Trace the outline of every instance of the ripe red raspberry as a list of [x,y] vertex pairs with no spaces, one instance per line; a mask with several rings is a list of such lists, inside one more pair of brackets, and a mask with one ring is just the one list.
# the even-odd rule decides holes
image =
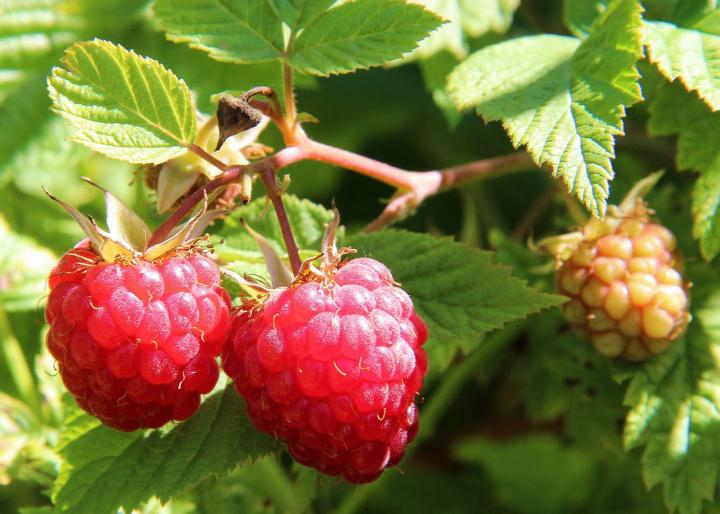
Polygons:
[[215,358],[223,349],[230,323],[230,302],[226,292],[220,287],[218,269],[212,261],[199,253],[171,256],[159,261],[136,260],[128,264],[104,262],[86,243],[66,253],[49,277],[50,293],[46,309],[46,318],[50,326],[46,344],[58,363],[62,379],[81,407],[116,429],[130,431],[140,428],[156,428],[172,420],[184,420],[194,414],[200,404],[200,395],[209,392],[215,385],[219,372]]
[[427,328],[415,312],[410,296],[394,284],[391,272],[382,264],[367,257],[341,263],[333,278],[326,280],[310,275],[306,281],[272,291],[264,302],[242,308],[236,312],[231,337],[223,356],[223,369],[233,378],[236,389],[246,400],[251,421],[260,429],[286,442],[295,460],[329,475],[343,475],[349,482],[362,483],[377,479],[384,469],[398,463],[418,430],[418,414],[414,399],[421,387],[427,368],[427,356],[422,346],[427,338]]
[[567,258],[561,261],[557,274],[558,289],[572,299],[563,306],[564,313],[576,331],[590,340],[598,352],[609,357],[618,357],[632,361],[643,361],[667,349],[671,342],[683,333],[689,320],[687,285],[683,282],[680,257],[676,249],[676,239],[668,229],[650,221],[647,208],[641,201],[630,214],[609,214],[604,221],[593,220],[583,230],[583,239]]

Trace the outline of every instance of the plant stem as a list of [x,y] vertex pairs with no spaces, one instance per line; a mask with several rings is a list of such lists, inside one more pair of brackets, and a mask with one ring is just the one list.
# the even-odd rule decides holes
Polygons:
[[428,178],[421,178],[420,175],[433,174],[432,182],[436,182],[436,187],[440,187],[441,181],[437,172],[430,172],[422,173],[404,170],[393,166],[352,152],[309,140],[304,145],[307,159],[313,160],[330,164],[357,172],[403,190],[415,190],[421,182],[428,180]]
[[204,149],[196,144],[193,143],[186,146],[188,149],[217,168],[222,171],[226,171],[231,166],[216,158]]
[[[397,188],[399,193],[386,207],[382,214],[367,227],[366,231],[377,230],[408,214],[428,197],[461,184],[525,169],[535,165],[526,153],[516,153],[494,158],[481,160],[445,169],[420,172],[406,170],[345,150],[311,140],[305,134],[301,126],[296,124],[291,137],[286,137],[286,143],[291,139],[294,143],[271,156],[247,165],[227,165],[195,145],[188,145],[189,149],[223,171],[221,175],[193,193],[179,207],[157,230],[151,239],[150,244],[155,244],[164,239],[182,218],[186,215],[201,201],[214,190],[242,180],[245,175],[252,175],[269,170],[275,172],[296,162],[310,160],[331,164],[357,172]],[[289,128],[285,120],[279,120],[278,125],[285,138]]]
[[267,194],[271,201],[275,210],[285,245],[287,249],[290,262],[294,276],[299,272],[302,262],[300,258],[298,246],[295,241],[291,226],[280,194],[276,183],[275,172],[273,169],[267,169],[262,175],[263,182],[265,183]]
[[18,393],[18,397],[27,405],[32,409],[39,419],[43,419],[42,409],[40,403],[40,396],[32,372],[20,343],[14,335],[5,311],[0,305],[0,343],[2,346],[2,353],[7,365],[12,379]]
[[293,81],[292,69],[285,59],[283,61],[283,78],[285,101],[285,116],[287,123],[290,127],[294,127],[296,123],[296,106]]

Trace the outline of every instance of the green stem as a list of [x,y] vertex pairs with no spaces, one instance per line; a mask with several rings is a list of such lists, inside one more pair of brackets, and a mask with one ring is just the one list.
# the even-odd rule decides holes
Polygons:
[[2,346],[2,354],[6,361],[11,377],[16,388],[20,399],[33,410],[40,420],[42,418],[42,412],[40,398],[38,390],[34,380],[32,372],[20,343],[15,337],[13,333],[5,310],[0,305],[0,343]]
[[[408,460],[417,450],[422,442],[430,438],[435,432],[441,419],[460,393],[463,386],[483,365],[494,357],[516,338],[525,326],[525,321],[520,321],[507,326],[502,330],[494,333],[489,336],[471,353],[460,363],[451,369],[445,374],[445,378],[437,388],[428,395],[429,400],[420,412],[420,429],[415,441],[407,449],[404,460]],[[387,481],[387,470],[377,481],[361,487],[346,496],[333,514],[351,514],[358,512],[363,503],[371,496],[384,488]]]
[[265,489],[268,495],[276,505],[279,511],[285,513],[293,513],[297,512],[297,505],[295,499],[295,490],[292,482],[275,457],[269,456],[260,459],[254,464],[253,468],[261,477],[260,481]]

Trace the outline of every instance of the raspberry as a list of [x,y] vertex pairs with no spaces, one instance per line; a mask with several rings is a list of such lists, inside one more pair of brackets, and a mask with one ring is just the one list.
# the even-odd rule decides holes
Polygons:
[[274,289],[263,302],[242,306],[235,314],[231,338],[223,355],[223,369],[233,378],[235,387],[247,403],[250,419],[260,429],[286,442],[295,460],[329,475],[341,475],[352,483],[375,481],[385,468],[398,463],[418,430],[418,416],[414,398],[420,389],[427,369],[427,356],[422,346],[427,338],[427,329],[415,311],[410,297],[393,283],[392,275],[383,264],[366,257],[341,263],[332,278],[323,280],[312,274],[287,288]]
[[583,230],[583,239],[567,258],[562,260],[557,273],[557,284],[561,293],[572,299],[563,306],[564,314],[575,330],[591,341],[595,349],[605,356],[633,361],[643,361],[666,350],[672,341],[683,333],[689,320],[687,286],[682,279],[680,257],[676,249],[676,239],[668,229],[650,221],[647,209],[641,201],[631,212],[624,215],[608,215],[604,221],[593,220]]
[[222,351],[230,324],[230,302],[226,292],[220,287],[217,267],[210,259],[198,253],[182,256],[167,256],[159,261],[135,260],[129,263],[106,263],[85,243],[64,254],[49,278],[50,293],[46,310],[46,318],[50,326],[46,345],[58,362],[62,379],[81,407],[108,425],[123,431],[159,427],[171,420],[184,420],[194,414],[200,403],[200,395],[209,392],[215,385],[219,372],[215,357]]

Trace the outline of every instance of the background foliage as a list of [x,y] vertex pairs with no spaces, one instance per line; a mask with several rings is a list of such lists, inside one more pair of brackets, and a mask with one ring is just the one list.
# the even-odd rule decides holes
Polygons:
[[[711,260],[720,252],[720,161],[716,142],[720,133],[720,11],[714,0],[445,0],[355,0],[332,7],[333,0],[156,0],[152,6],[145,0],[1,0],[0,5],[0,512],[147,513],[303,512],[682,513],[714,512],[720,462],[719,278]],[[392,189],[359,175],[309,161],[292,166],[288,211],[304,256],[316,253],[332,200],[341,208],[347,243],[386,262],[414,298],[430,327],[430,375],[423,391],[420,434],[400,468],[363,487],[341,484],[292,463],[277,443],[249,426],[242,401],[222,382],[191,421],[163,430],[124,434],[101,426],[65,397],[51,357],[43,350],[45,278],[55,259],[83,236],[72,220],[43,194],[40,184],[89,215],[102,216],[102,196],[79,180],[86,175],[113,191],[156,227],[160,221],[137,164],[155,164],[180,155],[197,134],[194,108],[212,115],[212,94],[267,84],[283,94],[282,65],[295,69],[299,108],[321,121],[305,127],[312,138],[408,169],[437,169],[526,148],[536,164],[545,166],[466,185],[430,199],[395,229],[364,236],[357,232],[378,214]],[[621,365],[603,360],[573,335],[554,308],[551,261],[528,250],[527,240],[558,234],[577,224],[580,203],[599,216],[641,177],[659,168],[668,171],[648,199],[660,219],[677,233],[692,283],[693,321],[686,336],[660,357],[644,365]],[[211,227],[220,260],[236,271],[264,275],[261,253],[238,223],[242,216],[282,253],[278,224],[264,214],[260,187],[258,200]],[[279,150],[283,144],[278,132],[267,129],[260,141]]]

